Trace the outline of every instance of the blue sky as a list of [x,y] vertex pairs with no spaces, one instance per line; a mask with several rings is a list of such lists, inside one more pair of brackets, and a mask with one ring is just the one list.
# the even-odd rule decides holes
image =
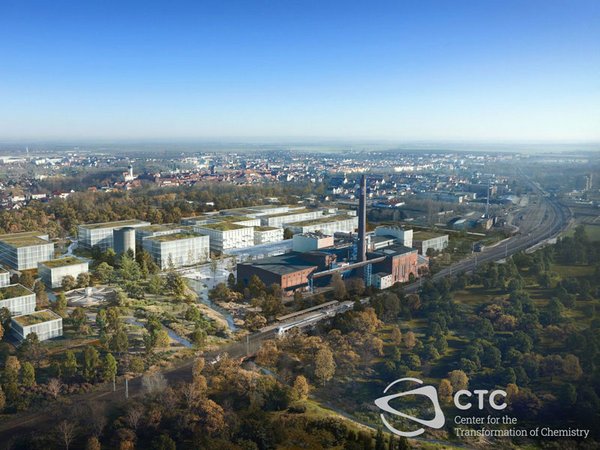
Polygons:
[[518,141],[522,140],[575,141],[600,141],[600,1],[551,0],[337,1],[133,1],[54,1],[0,0],[0,140],[53,139],[329,139]]

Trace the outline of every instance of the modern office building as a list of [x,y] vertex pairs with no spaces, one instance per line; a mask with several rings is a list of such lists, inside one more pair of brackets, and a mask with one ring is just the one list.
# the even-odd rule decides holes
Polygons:
[[8,286],[10,283],[10,273],[5,269],[1,267],[0,268],[0,287]]
[[244,226],[261,226],[261,219],[244,216],[225,215],[221,215],[214,218],[214,222],[212,223],[226,222]]
[[256,226],[254,229],[254,244],[257,245],[279,242],[284,239],[284,229],[277,227],[271,227]]
[[36,305],[36,297],[34,292],[19,284],[13,284],[4,287],[0,287],[0,308],[7,308],[10,312],[11,315],[20,315],[29,314],[35,311]]
[[375,229],[375,236],[388,236],[397,239],[399,243],[407,247],[412,247],[413,243],[413,229],[404,229],[398,226],[380,226]]
[[190,226],[175,224],[156,224],[143,227],[139,227],[135,229],[136,239],[136,245],[141,248],[143,240],[148,237],[162,236],[163,235],[174,234],[185,231],[192,231]]
[[253,227],[248,227],[237,224],[226,222],[220,222],[220,223],[200,225],[194,226],[194,231],[199,233],[208,235],[210,238],[209,242],[211,251],[226,252],[227,250],[238,249],[254,246],[254,232]]
[[326,235],[333,235],[337,232],[351,233],[355,231],[358,226],[358,217],[345,215],[330,215],[328,216],[323,216],[316,219],[291,223],[287,223],[286,227],[290,229],[295,234],[301,234],[313,232],[320,232]]
[[210,240],[208,235],[192,232],[180,232],[178,233],[147,237],[143,239],[143,247],[154,259],[161,269],[176,268],[202,263],[208,261],[210,254]]
[[43,341],[57,337],[63,336],[63,330],[62,317],[50,310],[43,310],[28,314],[15,316],[11,318],[11,332],[19,341],[23,341],[31,333],[36,333],[39,341]]
[[124,220],[120,221],[79,225],[78,228],[78,243],[84,248],[88,250],[97,245],[103,251],[114,247],[113,234],[114,230],[116,230],[127,227],[137,228],[152,225],[148,222],[139,220]]
[[64,277],[69,276],[76,278],[79,274],[89,272],[89,262],[79,258],[71,256],[38,263],[38,274],[46,285],[51,289],[60,288]]
[[443,251],[448,245],[448,235],[435,233],[427,231],[415,231],[413,234],[413,246],[418,249],[419,253],[422,255],[427,255],[428,250],[431,249],[436,252]]
[[18,233],[0,235],[0,262],[9,268],[20,271],[37,268],[38,262],[52,259],[54,256],[54,244],[50,242],[47,234],[42,232],[22,232]]
[[262,216],[260,218],[261,226],[281,227],[285,227],[286,224],[316,219],[323,216],[324,212],[323,210],[316,210],[300,209],[302,210],[289,211]]
[[128,252],[132,252],[135,257],[136,245],[135,227],[125,227],[123,228],[115,229],[113,232],[113,242],[115,253],[118,255],[122,255]]

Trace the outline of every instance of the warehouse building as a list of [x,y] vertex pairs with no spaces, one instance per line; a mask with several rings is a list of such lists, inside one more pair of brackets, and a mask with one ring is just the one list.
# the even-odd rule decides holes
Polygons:
[[398,226],[378,226],[375,230],[375,236],[384,237],[391,237],[397,240],[401,244],[407,247],[413,247],[413,229],[404,229]]
[[305,255],[294,252],[288,254],[270,257],[255,261],[251,263],[239,263],[237,266],[237,276],[240,281],[247,285],[254,274],[259,277],[264,284],[268,286],[275,283],[281,286],[284,291],[293,290],[307,287],[309,283],[309,276],[319,268],[319,265],[304,258]]
[[21,343],[31,333],[36,333],[39,341],[43,341],[54,338],[59,337],[63,335],[63,330],[62,317],[50,310],[43,310],[28,314],[15,316],[11,318],[11,332]]
[[42,232],[24,232],[10,234],[0,235],[0,262],[10,268],[18,271],[32,269],[36,269],[39,262],[49,260],[54,257],[54,244],[50,242],[47,234]]
[[443,251],[448,245],[448,235],[435,233],[427,231],[416,231],[413,235],[413,246],[418,249],[419,253],[422,255],[427,255],[428,250],[431,249],[432,251],[439,252]]
[[210,251],[222,252],[254,246],[254,232],[253,228],[227,222],[219,222],[221,223],[198,225],[193,227],[194,231],[209,236]]
[[79,258],[71,256],[38,263],[38,274],[44,283],[51,289],[60,288],[64,277],[69,276],[76,278],[79,274],[89,272],[89,262]]
[[14,284],[3,287],[0,287],[0,308],[7,308],[10,312],[11,315],[20,315],[29,314],[35,311],[36,305],[36,296],[34,292],[26,288],[20,284]]
[[391,275],[391,284],[400,283],[404,283],[412,280],[418,278],[423,263],[418,257],[418,250],[401,245],[394,245],[368,255],[370,259],[385,256],[383,261],[373,264],[373,273],[378,274],[380,276]]
[[152,225],[148,222],[134,219],[135,220],[126,220],[92,224],[78,225],[78,243],[84,248],[90,250],[97,245],[103,252],[109,248],[114,248],[113,234],[114,230],[128,227],[137,228]]
[[194,232],[181,232],[177,233],[143,238],[143,247],[154,259],[161,269],[176,268],[202,263],[208,261],[210,254],[209,236],[207,235]]
[[334,243],[334,237],[330,235],[326,235],[319,232],[310,232],[312,233],[299,234],[293,235],[293,251],[300,252],[305,252],[318,250],[324,248],[333,247]]

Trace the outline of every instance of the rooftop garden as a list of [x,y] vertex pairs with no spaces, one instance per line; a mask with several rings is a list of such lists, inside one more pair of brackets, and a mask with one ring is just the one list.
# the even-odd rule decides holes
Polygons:
[[80,225],[80,227],[87,229],[92,229],[113,228],[117,228],[142,224],[147,222],[135,219],[130,220],[112,221],[113,222],[96,223]]
[[277,230],[278,228],[278,227],[260,226],[255,226],[254,229],[256,231],[263,232]]
[[34,293],[32,291],[19,284],[16,284],[7,286],[0,287],[0,295],[1,299],[7,299],[24,296],[29,295]]
[[50,242],[46,240],[39,237],[45,234],[42,232],[21,232],[23,233],[6,234],[0,236],[0,241],[8,245],[15,247],[23,247],[44,244],[49,244]]
[[159,242],[167,242],[185,239],[189,239],[204,236],[199,233],[181,232],[180,233],[176,233],[158,236],[149,237],[148,240]]
[[220,231],[228,231],[240,229],[244,228],[248,228],[247,227],[240,225],[228,222],[219,222],[219,223],[199,225],[198,228],[210,229]]
[[421,241],[423,240],[427,240],[444,236],[444,234],[442,233],[438,233],[427,231],[414,231],[413,234],[413,240],[417,240]]
[[315,219],[313,219],[297,222],[287,224],[290,226],[308,226],[329,223],[336,222],[344,220],[353,219],[355,218],[355,216],[341,215],[329,215],[325,216]]
[[49,268],[54,268],[61,267],[78,264],[85,263],[85,261],[79,258],[72,256],[67,257],[45,261],[41,264]]
[[27,315],[12,317],[16,322],[23,327],[25,327],[49,321],[58,319],[61,317],[49,310],[44,310],[42,311],[38,311]]

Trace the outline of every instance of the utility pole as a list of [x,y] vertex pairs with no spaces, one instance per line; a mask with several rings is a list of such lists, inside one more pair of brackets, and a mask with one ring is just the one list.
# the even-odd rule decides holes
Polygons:
[[247,334],[246,337],[246,356],[249,356],[250,355],[249,346],[249,334]]
[[127,376],[125,379],[125,396],[127,400],[129,396],[128,380]]
[[113,392],[116,392],[116,375],[113,375]]

